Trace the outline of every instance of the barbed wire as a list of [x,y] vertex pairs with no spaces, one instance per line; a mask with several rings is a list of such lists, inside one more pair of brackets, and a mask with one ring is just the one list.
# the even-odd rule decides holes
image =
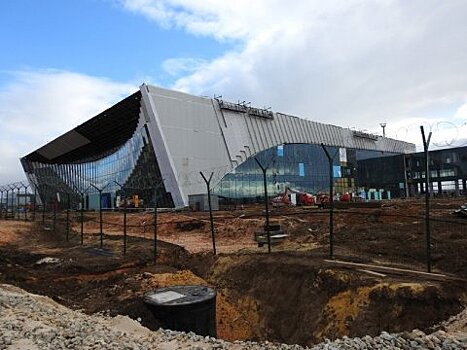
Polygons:
[[420,125],[423,125],[425,129],[432,133],[432,139],[431,144],[439,148],[446,147],[462,147],[467,145],[467,121],[454,122],[449,120],[443,120],[430,123],[425,122],[423,123],[412,123],[407,126],[400,127],[395,131],[388,128],[388,136],[393,137],[396,139],[406,141],[418,143],[421,143],[420,130]]
[[3,185],[0,185],[0,191],[3,191],[8,190],[29,188],[30,187],[29,184],[24,181],[17,181],[19,182],[15,182]]
[[[358,211],[342,209],[335,209],[334,214],[337,216],[342,215],[365,216],[374,216],[384,218],[400,218],[418,220],[424,221],[425,217],[423,213],[419,215],[395,213],[387,213],[379,211],[383,208],[359,208]],[[286,212],[276,211],[271,211],[269,215],[272,217],[288,217],[308,215],[313,216],[319,216],[328,215],[328,211],[324,209],[295,208]],[[231,212],[220,215],[215,215],[214,219],[219,222],[227,220],[242,219],[261,219],[265,217],[262,211],[246,213],[243,210],[237,215]],[[176,225],[187,224],[195,222],[207,223],[209,218],[193,218],[188,219],[171,221],[170,222],[158,221],[157,225]],[[465,220],[460,221],[456,218],[449,219],[436,217],[432,217],[429,221],[458,225],[465,225]],[[126,228],[142,228],[155,225],[153,219],[139,224],[127,224]],[[124,224],[102,220],[103,225],[124,227]],[[100,224],[99,220],[89,217],[90,212],[86,211],[85,221]],[[57,212],[57,222],[64,222],[60,215],[64,215],[65,211]],[[79,211],[75,211],[75,221],[80,219],[78,215]],[[53,215],[46,215],[49,220],[53,220]],[[97,216],[99,212],[91,212]],[[134,213],[129,215],[136,215]]]

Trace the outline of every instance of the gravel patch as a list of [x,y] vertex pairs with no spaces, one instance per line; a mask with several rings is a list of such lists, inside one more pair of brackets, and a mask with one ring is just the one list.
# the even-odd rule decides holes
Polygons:
[[[467,336],[465,332],[456,330],[455,336],[441,329],[428,335],[418,330],[397,334],[382,333],[376,337],[349,338],[345,337],[333,341],[327,340],[308,349],[297,345],[275,344],[266,341],[261,343],[240,341],[228,342],[211,337],[202,337],[190,332],[186,333],[167,330],[151,331],[143,327],[137,322],[125,316],[109,317],[101,315],[89,315],[69,309],[46,297],[30,294],[19,288],[8,285],[0,285],[0,349],[17,350],[26,349],[31,350],[54,349],[136,349],[140,350],[159,349],[170,350],[239,349],[274,349],[289,350],[311,349],[316,350],[363,349],[421,349],[454,350],[467,349]],[[467,316],[465,312],[458,317]]]

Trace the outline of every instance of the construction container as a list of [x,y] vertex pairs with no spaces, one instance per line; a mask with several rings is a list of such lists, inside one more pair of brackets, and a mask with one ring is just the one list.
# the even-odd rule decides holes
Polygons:
[[160,288],[144,295],[143,301],[151,311],[157,320],[161,322],[163,328],[168,329],[189,332],[191,331],[199,335],[216,337],[216,292],[214,289],[204,286],[188,285],[190,286],[175,286]]

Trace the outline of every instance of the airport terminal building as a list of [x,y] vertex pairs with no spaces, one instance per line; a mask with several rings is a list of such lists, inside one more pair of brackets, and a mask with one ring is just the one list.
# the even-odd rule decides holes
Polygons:
[[358,162],[367,159],[412,153],[416,150],[413,144],[345,128],[304,119],[266,109],[256,108],[244,103],[231,103],[218,98],[200,97],[143,84],[138,91],[96,116],[22,158],[22,165],[31,184],[37,191],[42,202],[57,202],[69,197],[76,206],[83,199],[86,208],[98,208],[100,202],[104,208],[118,207],[123,199],[133,198],[138,206],[154,206],[155,200],[160,207],[183,207],[188,205],[191,196],[206,193],[206,186],[200,174],[212,175],[211,188],[222,199],[254,199],[263,196],[263,177],[255,157],[267,168],[268,192],[272,195],[282,191],[285,185],[303,191],[314,193],[327,190],[329,171],[327,158],[320,144],[324,144],[334,157],[333,174],[337,192],[358,192]]

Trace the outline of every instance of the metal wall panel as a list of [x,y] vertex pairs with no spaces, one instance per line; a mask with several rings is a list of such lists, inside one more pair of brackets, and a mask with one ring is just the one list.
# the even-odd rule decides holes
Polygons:
[[[285,114],[254,110],[244,105],[236,109],[235,104],[221,105],[219,100],[199,97],[146,85],[142,85],[140,89],[142,96],[138,131],[146,123],[166,190],[171,193],[174,204],[178,207],[188,205],[188,195],[206,193],[206,187],[199,173],[214,174],[211,186],[215,186],[222,177],[247,159],[269,148],[286,143],[310,143],[364,150],[371,150],[396,153],[408,153],[416,151],[413,144],[371,135],[357,134],[349,129],[294,117]],[[54,157],[88,142],[72,131],[64,135],[55,142],[45,146],[40,150],[45,157]],[[63,178],[68,178],[67,182],[81,182],[85,184],[85,177],[97,178],[96,168],[87,169],[85,164],[83,169],[72,170],[72,167],[57,169]],[[124,166],[128,169],[134,168],[142,148],[140,144],[129,143],[125,146],[135,150],[128,150],[134,157],[126,159]],[[256,115],[248,115],[251,111]],[[61,173],[66,170],[66,174]]]

